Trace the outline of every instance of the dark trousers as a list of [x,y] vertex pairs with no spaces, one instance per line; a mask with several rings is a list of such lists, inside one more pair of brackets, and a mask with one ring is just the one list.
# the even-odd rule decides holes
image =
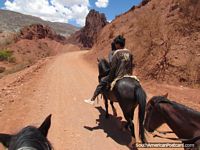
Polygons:
[[106,77],[103,77],[100,81],[98,86],[97,86],[92,98],[92,100],[95,100],[98,95],[104,91],[108,91],[109,80],[109,76],[104,76]]

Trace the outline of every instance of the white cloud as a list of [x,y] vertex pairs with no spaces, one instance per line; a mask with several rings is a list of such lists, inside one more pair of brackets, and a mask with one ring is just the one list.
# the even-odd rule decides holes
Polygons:
[[85,19],[89,11],[89,0],[41,0],[17,0],[9,1],[11,0],[6,0],[5,5],[5,9],[16,11],[22,13],[39,17],[45,20],[51,21],[54,22],[63,22],[67,23],[70,19],[73,19],[77,21],[75,22],[81,26],[84,26],[85,22]]
[[109,0],[97,0],[97,2],[95,2],[95,5],[100,8],[106,8],[108,6],[109,2]]

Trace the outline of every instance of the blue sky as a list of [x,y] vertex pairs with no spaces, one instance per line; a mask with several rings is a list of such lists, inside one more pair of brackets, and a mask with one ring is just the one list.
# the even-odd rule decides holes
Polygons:
[[94,8],[94,9],[106,14],[107,19],[109,20],[113,20],[115,17],[116,16],[127,11],[134,5],[138,5],[142,0],[110,0],[108,6],[109,7],[103,8],[99,8],[95,6],[95,0],[90,0],[90,5],[91,3],[92,8]]
[[4,6],[5,0],[1,0],[0,3],[0,8],[2,8]]
[[118,15],[125,12],[130,9],[133,5],[137,5],[143,0],[7,0],[7,4],[5,0],[0,0],[0,8],[2,9],[6,9],[14,11],[18,11],[18,12],[35,16],[40,17],[45,20],[52,21],[69,23],[78,26],[83,26],[84,24],[85,18],[87,14],[90,9],[94,9],[102,13],[105,13],[107,20],[111,21],[112,20]]

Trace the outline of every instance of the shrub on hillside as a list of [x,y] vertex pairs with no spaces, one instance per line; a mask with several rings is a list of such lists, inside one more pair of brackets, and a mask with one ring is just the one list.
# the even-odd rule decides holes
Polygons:
[[5,49],[6,50],[0,50],[0,61],[10,61],[8,60],[12,57],[12,53],[9,51]]

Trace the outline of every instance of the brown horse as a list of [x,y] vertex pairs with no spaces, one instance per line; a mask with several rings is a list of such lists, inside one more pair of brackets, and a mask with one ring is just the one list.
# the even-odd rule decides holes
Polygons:
[[145,128],[148,132],[153,132],[159,127],[163,124],[166,123],[176,135],[180,141],[185,144],[195,144],[195,148],[191,148],[195,150],[198,146],[200,149],[200,112],[194,110],[188,107],[173,101],[171,101],[167,99],[167,95],[163,96],[155,96],[151,98],[147,105],[146,109]]

